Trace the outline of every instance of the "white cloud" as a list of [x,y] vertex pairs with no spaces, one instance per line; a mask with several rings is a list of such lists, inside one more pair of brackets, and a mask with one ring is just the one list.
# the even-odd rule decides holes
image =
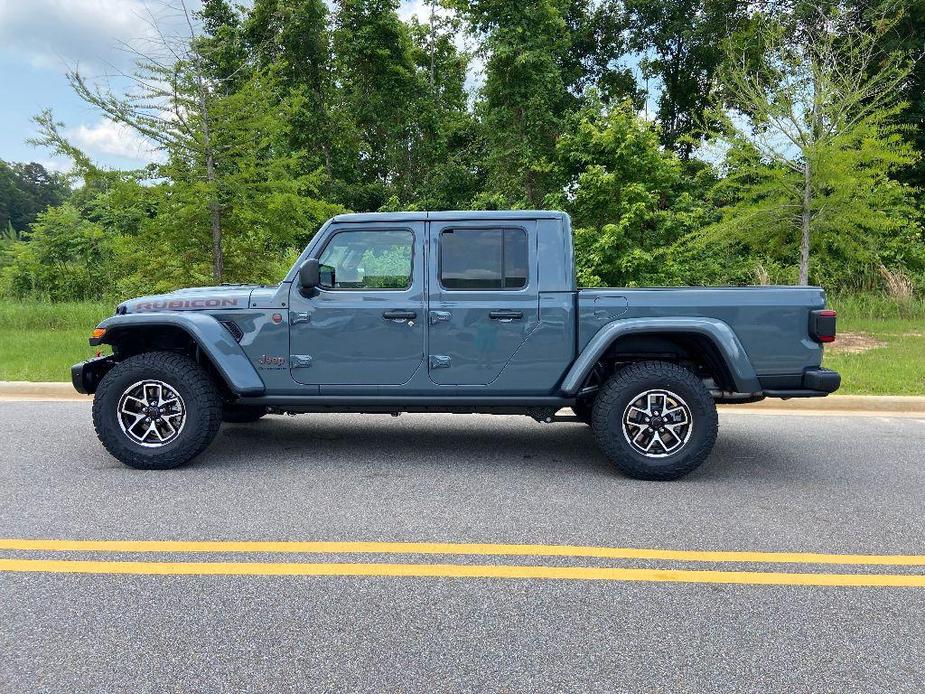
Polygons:
[[72,169],[72,165],[69,160],[61,158],[41,158],[36,161],[43,166],[47,170],[62,173],[67,173]]
[[[154,34],[150,21],[152,11],[166,25],[176,25],[178,18],[175,11],[165,7],[163,3],[144,0],[0,0],[0,50],[14,56],[26,59],[35,66],[62,69],[76,64],[97,66],[124,63],[126,56],[117,48],[122,42],[133,43],[150,39]],[[200,4],[195,1],[190,3],[194,9]]]
[[67,129],[65,135],[78,147],[91,155],[106,155],[120,157],[143,164],[160,159],[159,153],[150,142],[128,127],[104,118],[92,125],[82,124],[76,127]]
[[398,11],[399,15],[402,20],[407,21],[413,16],[417,17],[420,22],[425,23],[429,22],[431,13],[431,7],[423,0],[404,0],[401,4]]

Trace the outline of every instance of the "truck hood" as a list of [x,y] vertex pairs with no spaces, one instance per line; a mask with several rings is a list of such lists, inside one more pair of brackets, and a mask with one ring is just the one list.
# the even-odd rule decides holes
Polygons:
[[214,287],[200,287],[179,289],[171,293],[139,297],[128,300],[118,305],[117,314],[125,314],[149,312],[206,310],[231,310],[248,308],[251,294],[260,285],[223,285]]

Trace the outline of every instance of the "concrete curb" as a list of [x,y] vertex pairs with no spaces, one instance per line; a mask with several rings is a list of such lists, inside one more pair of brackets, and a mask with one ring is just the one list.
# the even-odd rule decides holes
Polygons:
[[[925,416],[925,396],[883,396],[835,395],[824,398],[810,398],[785,400],[769,399],[757,403],[719,406],[724,410],[758,413],[766,411],[770,413],[790,412],[867,413],[887,416],[900,414]],[[54,382],[0,381],[0,400],[65,401],[90,401],[91,397],[78,394],[68,382]]]
[[71,383],[65,382],[40,382],[18,381],[0,381],[0,400],[40,400],[59,401],[63,400],[74,401],[91,401],[93,396],[86,396],[75,391]]
[[925,415],[925,396],[882,396],[860,395],[841,395],[835,394],[822,398],[797,398],[786,400],[768,398],[760,402],[738,405],[725,405],[720,408],[734,408],[740,411],[750,411],[757,412],[769,410],[778,411],[800,411],[815,412],[815,411],[880,414],[886,416],[893,414],[914,414]]

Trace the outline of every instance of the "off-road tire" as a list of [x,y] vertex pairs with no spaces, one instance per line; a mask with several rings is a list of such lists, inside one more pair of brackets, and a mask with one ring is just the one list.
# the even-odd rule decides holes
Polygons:
[[[599,447],[621,472],[631,477],[644,480],[674,480],[692,471],[702,464],[711,452],[717,436],[718,418],[714,400],[699,378],[688,369],[670,362],[646,361],[628,365],[610,377],[598,392],[593,409],[592,430]],[[684,400],[690,412],[692,425],[689,438],[677,451],[664,457],[653,458],[638,452],[630,443],[624,433],[623,417],[629,405],[643,392],[660,389],[671,391]]]
[[[222,404],[217,388],[207,371],[188,356],[169,352],[148,352],[131,357],[119,363],[105,375],[96,391],[93,404],[93,420],[96,433],[107,451],[123,463],[133,468],[149,470],[164,470],[182,465],[201,453],[215,438],[222,421]],[[146,448],[133,441],[121,428],[117,412],[121,396],[132,384],[148,379],[156,379],[170,386],[182,397],[186,414],[185,423],[176,438],[158,448]]]
[[224,405],[222,416],[222,421],[228,423],[248,423],[255,422],[267,414],[267,408],[262,406],[242,405],[230,403]]

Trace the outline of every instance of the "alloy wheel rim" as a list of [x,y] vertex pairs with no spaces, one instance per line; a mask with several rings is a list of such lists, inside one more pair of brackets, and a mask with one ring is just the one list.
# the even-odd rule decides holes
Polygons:
[[148,448],[158,448],[167,445],[176,439],[182,431],[186,420],[186,411],[183,399],[173,387],[162,381],[154,379],[147,379],[135,383],[127,388],[120,397],[117,407],[117,417],[122,431],[133,443]]
[[662,389],[650,389],[639,394],[629,403],[624,412],[622,420],[622,430],[627,441],[636,452],[651,458],[663,458],[677,453],[689,442],[693,427],[693,419],[689,406],[681,397],[670,391]]

